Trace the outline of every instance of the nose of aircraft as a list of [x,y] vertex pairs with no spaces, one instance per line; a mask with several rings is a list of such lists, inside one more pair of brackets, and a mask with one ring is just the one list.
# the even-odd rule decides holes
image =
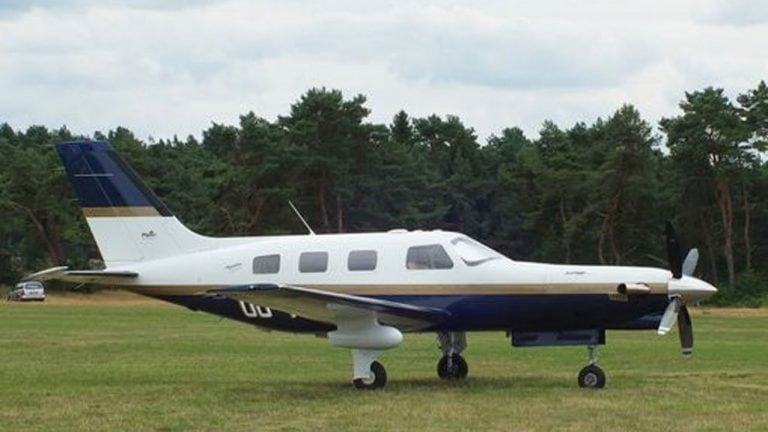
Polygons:
[[670,279],[668,284],[669,296],[679,295],[687,303],[695,302],[709,298],[717,292],[716,288],[710,284],[697,278],[689,276],[684,276],[679,279]]

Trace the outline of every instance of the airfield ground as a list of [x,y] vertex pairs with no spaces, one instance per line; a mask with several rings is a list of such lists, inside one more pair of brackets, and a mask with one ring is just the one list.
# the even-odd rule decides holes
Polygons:
[[768,310],[700,310],[695,312],[696,354],[691,361],[681,359],[676,333],[660,338],[653,332],[608,332],[608,345],[601,350],[600,363],[608,375],[608,387],[600,391],[583,390],[576,387],[576,374],[586,361],[586,350],[579,347],[511,349],[502,332],[469,334],[470,379],[460,384],[438,381],[434,368],[439,355],[433,335],[408,335],[403,346],[381,356],[391,378],[386,389],[374,392],[354,390],[350,384],[351,364],[349,351],[330,347],[325,340],[313,337],[261,332],[252,327],[127,294],[110,292],[92,296],[53,296],[43,304],[0,303],[0,430],[106,431],[273,430],[400,430],[439,431],[481,430],[650,431],[768,430]]

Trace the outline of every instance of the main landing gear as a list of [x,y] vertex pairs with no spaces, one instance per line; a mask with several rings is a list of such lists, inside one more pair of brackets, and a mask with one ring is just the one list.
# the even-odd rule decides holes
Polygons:
[[[349,330],[342,332],[337,331],[329,333],[329,337],[334,345],[352,348],[353,366],[353,384],[358,389],[366,389],[371,390],[383,388],[387,382],[387,374],[384,366],[376,360],[382,350],[396,346],[402,339],[402,335],[385,326],[363,328],[365,334],[377,332],[377,344],[363,344],[367,340],[361,337],[356,339],[360,335]],[[445,331],[437,333],[438,342],[442,355],[437,364],[437,375],[444,380],[461,380],[466,378],[468,374],[468,364],[460,354],[467,348],[466,332],[453,332]],[[606,377],[603,371],[597,364],[597,345],[604,342],[604,336],[600,335],[582,344],[587,346],[589,357],[588,364],[578,374],[578,387],[596,389],[605,387]],[[558,345],[551,340],[546,339],[547,334],[539,334],[538,346]],[[534,346],[524,337],[529,335],[523,333],[516,345],[513,338],[513,346]]]
[[386,385],[387,379],[386,371],[383,365],[376,360],[379,354],[379,350],[374,350],[352,349],[353,358],[354,376],[353,383],[356,389],[360,389],[373,390],[382,388]]
[[606,382],[606,378],[605,374],[601,368],[597,366],[597,347],[594,345],[588,345],[589,357],[589,364],[582,369],[578,375],[578,385],[582,388],[603,388]]
[[354,386],[358,389],[376,389],[383,388],[387,381],[387,376],[386,371],[383,365],[377,361],[371,362],[369,377],[367,378],[358,378],[353,380]]
[[380,324],[376,313],[363,311],[338,305],[329,305],[328,307],[335,310],[337,329],[328,333],[328,339],[332,345],[351,349],[353,364],[353,385],[359,389],[379,389],[385,387],[387,380],[386,369],[376,360],[382,351],[399,345],[403,339],[402,333],[396,328]]
[[460,380],[466,378],[468,374],[468,366],[461,354],[467,345],[465,332],[437,332],[439,347],[443,354],[437,365],[437,373],[440,378],[446,380]]

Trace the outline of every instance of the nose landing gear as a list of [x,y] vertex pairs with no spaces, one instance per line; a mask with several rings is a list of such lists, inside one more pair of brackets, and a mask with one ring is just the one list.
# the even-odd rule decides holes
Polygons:
[[589,357],[589,364],[580,371],[578,375],[578,385],[582,388],[603,388],[606,382],[606,378],[605,374],[601,368],[597,366],[597,347],[594,345],[588,345]]

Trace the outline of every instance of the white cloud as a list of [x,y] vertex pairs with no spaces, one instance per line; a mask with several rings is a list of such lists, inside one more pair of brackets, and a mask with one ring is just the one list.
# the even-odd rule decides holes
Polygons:
[[721,3],[696,1],[621,3],[605,0],[590,2],[393,2],[213,1],[177,2],[72,0],[68,2],[6,2],[0,5],[0,119],[19,129],[32,124],[67,125],[71,130],[84,133],[124,125],[144,137],[198,134],[212,122],[234,123],[238,115],[251,110],[271,120],[288,111],[289,105],[311,86],[323,86],[368,95],[373,121],[387,122],[401,107],[413,115],[456,114],[483,138],[506,127],[519,126],[532,136],[546,118],[565,126],[607,115],[626,102],[635,104],[650,122],[674,114],[683,93],[708,85],[723,86],[733,94],[754,86],[768,71],[763,45],[768,29],[763,20],[737,20],[759,2],[738,1],[736,7],[723,9]]
[[764,24],[768,22],[768,3],[762,1],[746,0],[710,0],[702,3],[698,15],[699,20],[705,23],[730,26],[744,26]]

